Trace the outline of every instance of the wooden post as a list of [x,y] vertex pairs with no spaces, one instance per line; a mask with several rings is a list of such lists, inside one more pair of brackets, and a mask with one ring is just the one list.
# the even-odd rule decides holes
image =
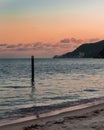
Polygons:
[[34,87],[34,82],[35,84],[34,77],[34,56],[31,56],[31,79],[32,87]]

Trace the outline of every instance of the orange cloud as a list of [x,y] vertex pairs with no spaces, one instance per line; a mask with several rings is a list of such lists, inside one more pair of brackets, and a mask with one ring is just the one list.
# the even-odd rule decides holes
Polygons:
[[83,39],[71,38],[66,38],[62,39],[58,42],[57,43],[43,42],[27,43],[10,44],[4,43],[5,44],[1,43],[0,46],[0,55],[1,57],[3,53],[4,56],[8,56],[8,52],[11,57],[12,55],[10,54],[13,54],[14,57],[23,56],[25,55],[25,57],[33,54],[37,57],[53,57],[55,55],[59,55],[64,53],[69,52],[73,50],[79,46],[80,44],[84,43],[95,42],[99,40],[99,39],[96,38],[84,40]]

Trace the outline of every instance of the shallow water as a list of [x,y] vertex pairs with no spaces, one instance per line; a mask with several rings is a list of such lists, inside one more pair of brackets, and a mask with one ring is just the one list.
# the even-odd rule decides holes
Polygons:
[[[104,60],[102,59],[36,59],[35,62],[35,89],[32,89],[31,84],[31,63],[30,59],[0,59],[0,121],[7,119],[12,119],[26,116],[27,115],[31,115],[38,111],[42,111],[46,110],[46,106],[48,106],[48,110],[50,110],[56,107],[60,106],[61,107],[66,105],[64,104],[75,104],[78,102],[89,100],[97,98],[104,97],[104,87],[103,83],[104,79]],[[56,104],[60,104],[60,105],[54,105]]]

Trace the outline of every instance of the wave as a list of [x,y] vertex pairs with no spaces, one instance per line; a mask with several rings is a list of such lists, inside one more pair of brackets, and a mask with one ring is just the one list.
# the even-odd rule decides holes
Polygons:
[[86,89],[82,91],[91,92],[95,92],[100,90],[92,89]]
[[44,99],[57,100],[72,99],[74,99],[80,97],[79,95],[75,95],[71,96],[61,96],[51,97],[47,98],[49,97],[42,98]]
[[[0,86],[0,88],[12,88],[16,89],[23,88],[30,88],[32,86]],[[6,91],[4,90],[0,90],[1,91]]]
[[98,98],[86,99],[75,101],[74,102],[72,101],[69,102],[69,101],[58,104],[49,105],[45,106],[47,105],[41,106],[35,106],[35,105],[31,107],[18,109],[16,110],[9,111],[9,109],[7,112],[3,113],[0,114],[0,120],[6,120],[4,119],[8,120],[6,119],[11,120],[16,119],[29,116],[36,115],[37,113],[40,114],[47,112],[49,112],[55,110],[64,108],[69,107],[75,106],[78,105],[87,103],[97,101],[104,100],[104,97],[102,97]]

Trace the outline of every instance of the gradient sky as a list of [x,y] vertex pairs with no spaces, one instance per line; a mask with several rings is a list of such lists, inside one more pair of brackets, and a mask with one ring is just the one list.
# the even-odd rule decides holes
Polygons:
[[102,0],[0,0],[0,57],[30,57],[30,55],[34,55],[36,57],[51,57],[58,54],[62,54],[66,52],[71,51],[81,44],[87,42],[94,42],[99,40],[104,39],[104,1]]

